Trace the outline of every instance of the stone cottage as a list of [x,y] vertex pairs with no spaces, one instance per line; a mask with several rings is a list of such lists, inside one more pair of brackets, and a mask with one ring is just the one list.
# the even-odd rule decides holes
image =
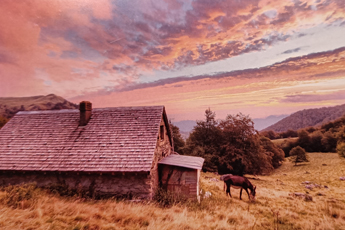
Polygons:
[[158,162],[173,152],[173,141],[166,113],[164,106],[100,108],[92,109],[91,102],[80,102],[80,110],[28,111],[18,112],[0,131],[0,185],[16,184],[33,182],[42,187],[58,184],[62,184],[72,189],[82,189],[90,192],[90,194],[128,196],[146,199],[151,199],[159,183],[158,168]]

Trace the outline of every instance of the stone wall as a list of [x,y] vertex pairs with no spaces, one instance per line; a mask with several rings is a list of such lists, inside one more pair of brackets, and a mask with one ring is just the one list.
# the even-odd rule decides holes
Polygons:
[[125,173],[107,174],[93,173],[61,172],[29,172],[7,171],[0,171],[0,185],[4,186],[25,183],[35,183],[40,187],[47,187],[53,185],[60,185],[67,186],[71,189],[83,190],[88,192],[95,196],[99,195],[104,196],[124,196],[135,199],[135,198],[144,199],[151,199],[152,196],[151,191],[151,181],[148,173]]
[[161,136],[160,131],[157,138],[157,141],[152,164],[150,173],[151,183],[151,194],[154,195],[154,194],[157,189],[159,185],[159,177],[158,166],[158,162],[165,157],[171,154],[173,150],[169,140],[169,138],[163,117],[162,117],[160,126],[164,126],[164,137]]

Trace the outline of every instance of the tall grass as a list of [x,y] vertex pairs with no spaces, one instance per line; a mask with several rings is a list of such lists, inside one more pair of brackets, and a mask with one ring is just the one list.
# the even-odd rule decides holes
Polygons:
[[[200,203],[196,202],[174,202],[170,205],[165,206],[153,201],[134,202],[123,200],[87,200],[76,197],[61,196],[32,187],[26,188],[33,199],[22,196],[14,196],[16,189],[0,190],[0,229],[313,229],[345,229],[345,181],[338,180],[340,176],[345,176],[345,159],[341,159],[337,154],[310,153],[310,162],[296,166],[287,161],[271,175],[255,177],[251,175],[247,175],[253,184],[257,186],[257,198],[255,203],[249,202],[246,192],[242,197],[243,201],[239,200],[239,190],[232,189],[232,199],[225,196],[223,189],[223,182],[214,180],[217,176],[210,173],[202,174],[201,183],[203,194],[207,191],[213,194],[208,198],[203,198]],[[299,198],[289,195],[295,192],[307,193],[313,197],[313,201],[307,202]],[[304,181],[308,181],[328,187],[315,188],[311,190],[305,188]],[[20,204],[26,199],[27,205]]]

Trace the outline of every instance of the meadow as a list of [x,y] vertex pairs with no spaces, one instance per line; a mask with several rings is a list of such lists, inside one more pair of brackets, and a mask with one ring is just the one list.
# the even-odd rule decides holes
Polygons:
[[[339,179],[345,176],[345,159],[341,159],[336,153],[309,153],[310,161],[296,166],[287,160],[282,165],[270,175],[262,176],[246,175],[257,188],[256,202],[249,202],[247,194],[243,193],[241,201],[239,197],[239,190],[231,189],[232,198],[227,198],[223,189],[223,182],[218,180],[219,176],[212,173],[202,173],[201,186],[203,194],[207,191],[213,194],[208,198],[203,198],[200,203],[192,202],[177,203],[167,207],[163,207],[158,203],[151,201],[138,202],[113,200],[87,200],[76,197],[62,197],[43,190],[35,189],[28,200],[20,202],[16,205],[8,201],[8,192],[0,191],[0,229],[153,229],[304,229],[345,229],[345,182]],[[295,197],[293,193],[302,193],[312,196],[312,201],[308,201],[301,197]],[[307,185],[314,187],[310,189],[306,188]]]

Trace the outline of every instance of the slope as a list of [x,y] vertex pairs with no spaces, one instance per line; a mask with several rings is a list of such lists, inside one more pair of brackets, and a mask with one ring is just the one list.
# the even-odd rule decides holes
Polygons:
[[307,109],[296,112],[276,123],[266,128],[261,131],[266,131],[271,130],[277,132],[282,132],[286,131],[290,129],[295,130],[312,126],[318,127],[325,123],[329,122],[341,117],[345,114],[345,104],[332,107],[326,107],[314,109]]

